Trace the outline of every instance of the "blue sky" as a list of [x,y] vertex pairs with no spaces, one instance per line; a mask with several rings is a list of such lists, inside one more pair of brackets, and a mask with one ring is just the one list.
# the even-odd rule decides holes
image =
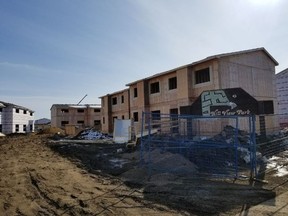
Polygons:
[[283,0],[110,0],[0,0],[0,100],[17,104],[35,110],[35,119],[46,117],[50,119],[50,109],[53,104],[64,103],[78,103],[84,95],[88,94],[83,103],[100,104],[99,97],[126,88],[124,84],[164,71],[199,60],[208,56],[217,54],[261,47],[265,47],[268,51],[280,64],[276,68],[276,72],[280,72],[288,67],[287,55],[288,51],[288,1]]

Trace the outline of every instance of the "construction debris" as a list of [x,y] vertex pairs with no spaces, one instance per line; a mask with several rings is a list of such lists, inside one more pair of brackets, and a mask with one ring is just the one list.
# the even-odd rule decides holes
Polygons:
[[101,140],[105,139],[112,140],[112,137],[107,134],[104,134],[98,131],[96,131],[93,129],[87,129],[89,130],[85,130],[80,133],[80,134],[75,137],[76,139],[87,140],[94,140],[101,139]]

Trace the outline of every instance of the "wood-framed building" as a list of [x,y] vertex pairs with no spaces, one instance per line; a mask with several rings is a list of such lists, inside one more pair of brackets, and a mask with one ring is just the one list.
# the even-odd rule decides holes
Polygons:
[[[140,131],[141,125],[141,112],[145,112],[173,114],[180,114],[180,107],[187,106],[191,106],[200,95],[205,91],[220,89],[241,88],[244,90],[258,101],[267,101],[272,102],[273,110],[277,113],[277,98],[275,86],[275,67],[278,63],[268,52],[264,47],[242,51],[222,54],[211,56],[201,60],[144,78],[127,84],[128,92],[125,90],[129,96],[129,100],[126,104],[130,107],[116,111],[124,113],[134,121],[136,133]],[[109,103],[113,103],[113,93],[102,97],[102,112],[114,117],[116,110],[112,110]],[[102,128],[106,132],[111,132],[113,127],[109,127]]]

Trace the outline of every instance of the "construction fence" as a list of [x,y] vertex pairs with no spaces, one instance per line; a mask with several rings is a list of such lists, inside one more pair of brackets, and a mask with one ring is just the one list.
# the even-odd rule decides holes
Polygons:
[[247,177],[256,177],[261,172],[266,169],[269,164],[269,160],[279,154],[286,154],[288,147],[288,129],[279,127],[279,115],[255,116],[210,116],[206,117],[202,116],[180,115],[153,113],[142,113],[142,119],[141,142],[141,165],[147,167],[151,176],[154,173],[176,173],[180,175],[187,175],[198,178],[203,176],[236,178]]

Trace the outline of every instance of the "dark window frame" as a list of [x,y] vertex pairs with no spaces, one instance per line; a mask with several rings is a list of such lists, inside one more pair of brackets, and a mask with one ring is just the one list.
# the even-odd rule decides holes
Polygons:
[[137,98],[138,96],[138,90],[136,86],[134,89],[134,93],[133,91],[134,94],[134,98]]
[[206,67],[208,68],[205,68],[195,71],[195,84],[199,84],[206,83],[211,81],[210,74],[210,67]]
[[155,94],[160,92],[160,82],[158,81],[156,82],[154,82],[150,84],[150,94]]
[[151,112],[153,122],[155,120],[161,120],[161,111],[160,110],[156,110]]
[[64,125],[69,124],[69,121],[61,121],[61,126],[66,126]]
[[15,132],[19,132],[19,124],[16,124],[15,127]]
[[173,78],[169,78],[168,83],[169,81],[169,90],[177,89],[177,77],[171,77]]
[[113,97],[112,100],[112,105],[117,105],[117,97]]
[[67,109],[63,108],[62,110],[61,108],[61,113],[69,113],[69,109]]
[[133,112],[133,118],[134,122],[138,122],[139,120],[139,113],[137,112]]
[[101,124],[101,120],[94,120],[94,126],[102,125]]

